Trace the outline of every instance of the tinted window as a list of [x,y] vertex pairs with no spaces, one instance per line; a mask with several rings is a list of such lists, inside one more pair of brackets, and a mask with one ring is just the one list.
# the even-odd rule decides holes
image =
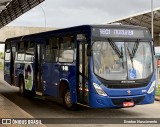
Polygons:
[[6,44],[5,47],[5,60],[10,60],[10,44]]
[[6,62],[8,60],[10,60],[10,52],[5,52],[5,58]]
[[49,38],[48,43],[46,46],[46,62],[57,62],[58,58],[58,54],[59,44],[59,38],[51,37],[53,38]]
[[72,36],[68,37],[63,37],[60,43],[59,59],[59,62],[73,62],[74,54],[74,37]]
[[19,42],[18,45],[18,51],[24,51],[25,49],[24,42]]
[[32,62],[34,58],[35,44],[35,42],[33,41],[29,41],[31,42],[27,42],[27,46],[25,58],[26,61],[31,61]]
[[24,58],[25,54],[23,53],[18,53],[17,56],[17,60],[22,61],[24,61]]

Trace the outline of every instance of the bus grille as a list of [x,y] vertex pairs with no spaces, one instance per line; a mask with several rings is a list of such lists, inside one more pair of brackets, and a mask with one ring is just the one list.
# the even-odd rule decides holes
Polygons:
[[143,83],[139,84],[106,84],[104,85],[108,88],[117,89],[121,89],[134,88],[146,87],[148,84],[149,83]]

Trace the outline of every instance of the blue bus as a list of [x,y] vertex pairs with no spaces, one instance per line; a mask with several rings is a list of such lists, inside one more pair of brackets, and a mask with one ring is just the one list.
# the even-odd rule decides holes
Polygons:
[[44,32],[7,39],[5,43],[4,80],[10,84],[19,88],[20,93],[24,96],[30,96],[34,97],[36,95],[48,97],[56,97],[63,100],[63,103],[66,108],[73,110],[79,105],[87,106],[93,108],[105,108],[110,107],[114,108],[133,107],[136,105],[149,104],[154,102],[156,81],[154,59],[154,48],[151,36],[149,30],[146,28],[138,26],[120,25],[83,25],[74,27]]

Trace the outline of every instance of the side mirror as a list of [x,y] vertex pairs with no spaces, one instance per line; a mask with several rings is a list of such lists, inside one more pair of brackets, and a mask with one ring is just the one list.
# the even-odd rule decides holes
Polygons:
[[87,56],[91,56],[91,45],[87,45]]

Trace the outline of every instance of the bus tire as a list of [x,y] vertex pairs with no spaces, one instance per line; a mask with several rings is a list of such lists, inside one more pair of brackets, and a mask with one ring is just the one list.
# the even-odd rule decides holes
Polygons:
[[71,110],[77,110],[78,109],[77,104],[73,103],[71,100],[70,90],[69,89],[65,89],[64,91],[63,98],[63,103],[66,109]]
[[20,95],[25,96],[23,97],[27,96],[27,93],[25,89],[24,82],[24,78],[21,77],[19,81],[19,91]]

